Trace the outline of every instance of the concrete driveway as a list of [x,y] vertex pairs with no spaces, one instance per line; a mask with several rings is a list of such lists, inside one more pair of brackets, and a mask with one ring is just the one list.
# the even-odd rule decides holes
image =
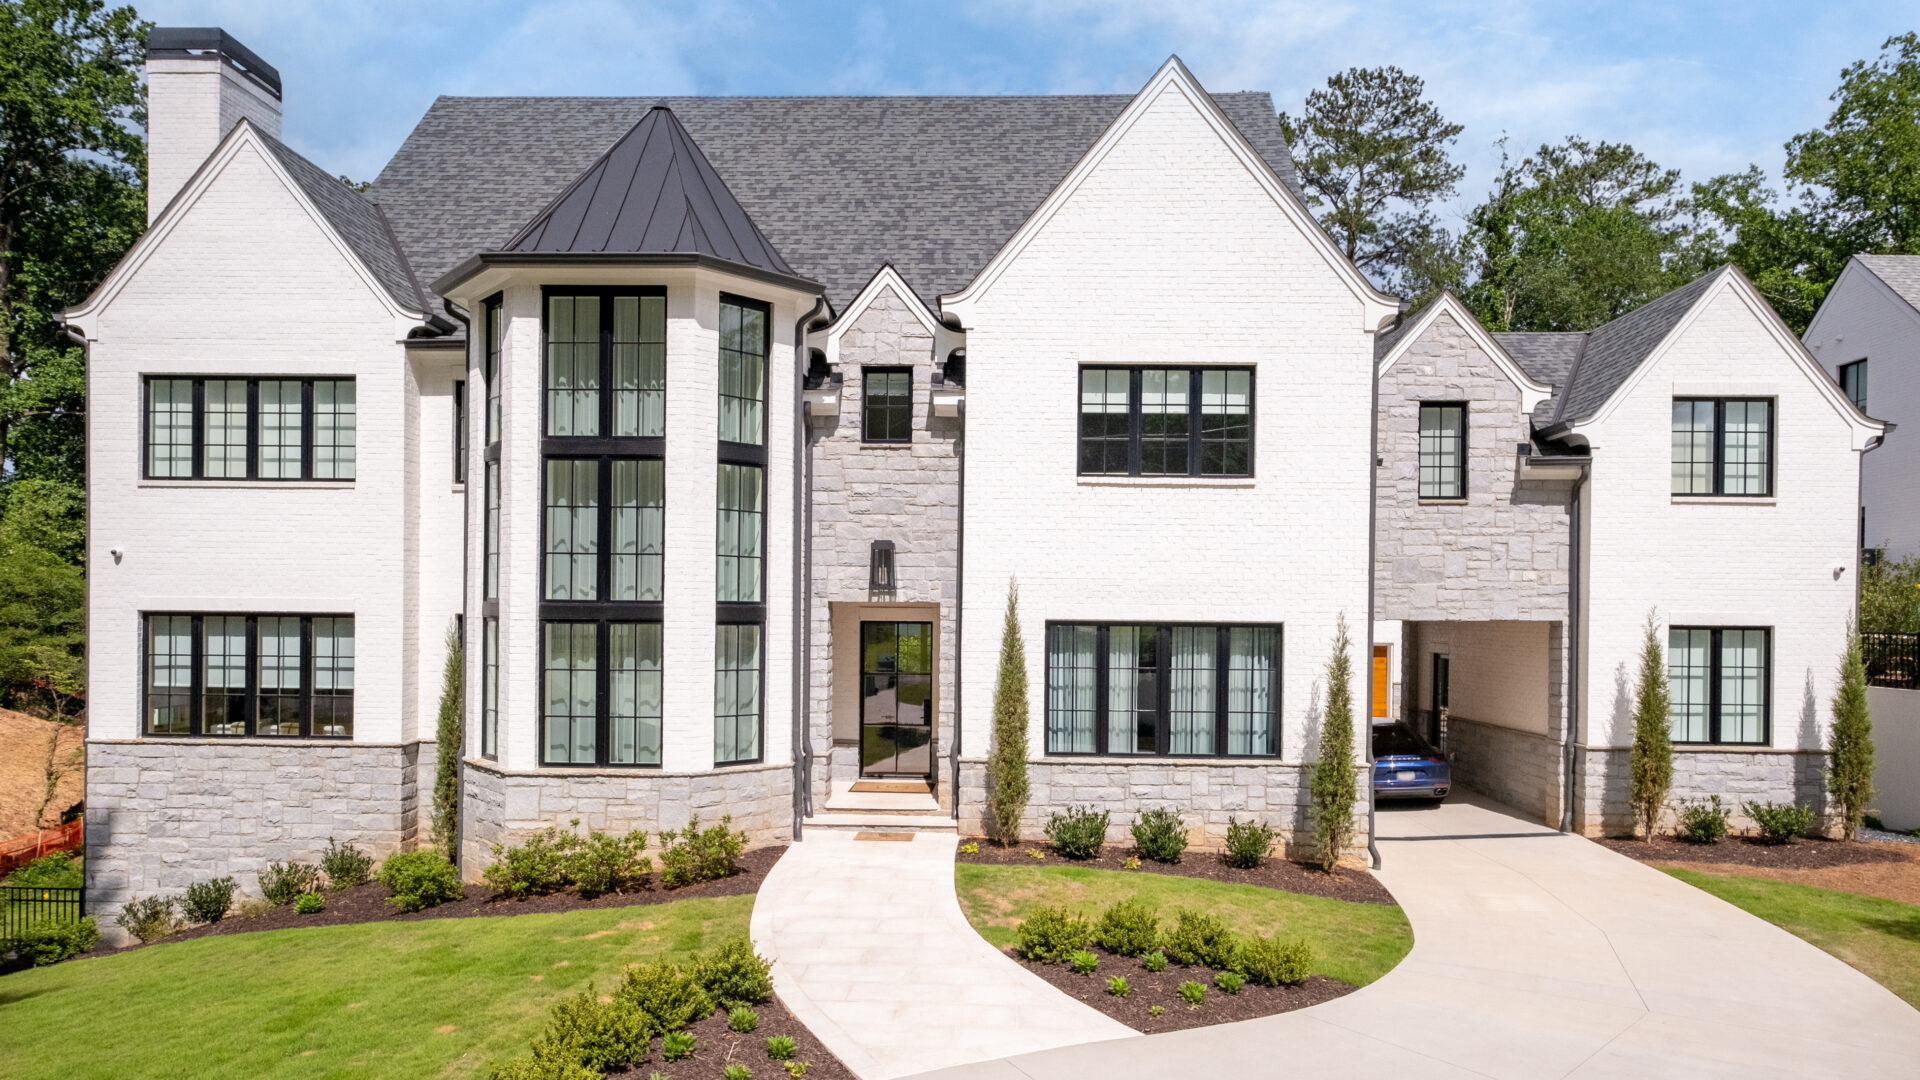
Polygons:
[[1457,797],[1444,806],[1381,811],[1382,879],[1404,906],[1417,942],[1405,962],[1371,987],[1312,1009],[1231,1025],[1055,1049],[924,1074],[942,1080],[1086,1080],[1134,1077],[1320,1076],[1389,1078],[1698,1077],[1912,1077],[1920,1074],[1920,1013],[1860,973],[1818,949],[1705,893],[1585,840],[1545,830],[1490,802]]

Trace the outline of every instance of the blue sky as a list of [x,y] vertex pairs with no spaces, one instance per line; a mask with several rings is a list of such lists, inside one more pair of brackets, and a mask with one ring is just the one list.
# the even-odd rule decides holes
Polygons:
[[1305,93],[1345,67],[1395,64],[1426,79],[1430,96],[1450,119],[1467,126],[1454,155],[1470,169],[1454,212],[1477,202],[1499,160],[1495,142],[1504,132],[1519,151],[1572,134],[1631,143],[1692,180],[1757,163],[1777,177],[1785,139],[1824,121],[1843,66],[1876,55],[1885,37],[1920,27],[1912,1],[1817,5],[1752,0],[1742,3],[1449,2],[1422,4],[1341,0],[1211,3],[1194,0],[965,0],[929,5],[710,0],[684,6],[632,0],[413,1],[405,4],[328,0],[151,0],[137,8],[160,25],[222,25],[281,71],[285,85],[285,134],[289,143],[332,171],[370,180],[438,94],[855,94],[1132,92],[1173,52],[1212,90],[1270,90],[1279,109],[1297,111]]

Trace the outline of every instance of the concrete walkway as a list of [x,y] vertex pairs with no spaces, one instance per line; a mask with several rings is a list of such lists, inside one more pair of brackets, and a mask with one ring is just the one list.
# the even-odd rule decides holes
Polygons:
[[1920,1014],[1870,979],[1813,946],[1700,891],[1583,839],[1555,834],[1489,803],[1458,799],[1442,807],[1383,811],[1379,818],[1385,868],[1379,875],[1404,906],[1415,933],[1415,949],[1392,973],[1354,994],[1307,1010],[1230,1025],[1041,1052],[932,1074],[943,1080],[1110,1080],[1117,1077],[1327,1076],[1380,1078],[1711,1077],[1912,1077],[1920,1074]]
[[773,978],[780,1001],[863,1080],[886,1080],[950,1065],[1136,1035],[1135,1031],[1058,992],[984,941],[962,916],[952,883],[956,840],[952,833],[893,833],[910,840],[861,840],[851,831],[814,829],[780,859],[758,891],[750,931],[757,950],[774,959]]

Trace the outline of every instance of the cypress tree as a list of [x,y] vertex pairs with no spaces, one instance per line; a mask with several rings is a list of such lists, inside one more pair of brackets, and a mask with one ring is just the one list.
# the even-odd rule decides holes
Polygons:
[[464,645],[457,621],[449,625],[446,635],[447,654],[443,669],[443,687],[437,718],[437,766],[433,793],[432,826],[435,841],[451,861],[457,861],[459,781],[459,770],[463,752],[464,720]]
[[1020,841],[1021,820],[1031,791],[1027,768],[1029,707],[1023,640],[1019,623],[1017,582],[1010,580],[993,711],[992,743],[987,764],[987,794],[988,822],[995,839],[1008,846]]
[[1841,661],[1840,682],[1833,700],[1828,785],[1842,817],[1845,839],[1854,840],[1873,796],[1874,748],[1867,693],[1867,678],[1861,640],[1856,627],[1849,627],[1846,650]]
[[1321,868],[1330,874],[1353,835],[1353,813],[1359,795],[1353,751],[1354,731],[1350,637],[1343,613],[1338,620],[1333,652],[1328,664],[1328,699],[1317,759],[1310,780],[1311,815]]
[[1630,758],[1630,800],[1637,828],[1644,828],[1646,840],[1652,839],[1672,784],[1673,762],[1669,690],[1667,670],[1654,616],[1650,612],[1645,630],[1634,716],[1635,729]]

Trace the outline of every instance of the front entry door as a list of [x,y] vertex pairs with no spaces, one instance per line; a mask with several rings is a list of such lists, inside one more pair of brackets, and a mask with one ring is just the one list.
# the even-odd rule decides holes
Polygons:
[[861,631],[861,775],[911,776],[932,778],[932,624],[925,622],[862,622]]

